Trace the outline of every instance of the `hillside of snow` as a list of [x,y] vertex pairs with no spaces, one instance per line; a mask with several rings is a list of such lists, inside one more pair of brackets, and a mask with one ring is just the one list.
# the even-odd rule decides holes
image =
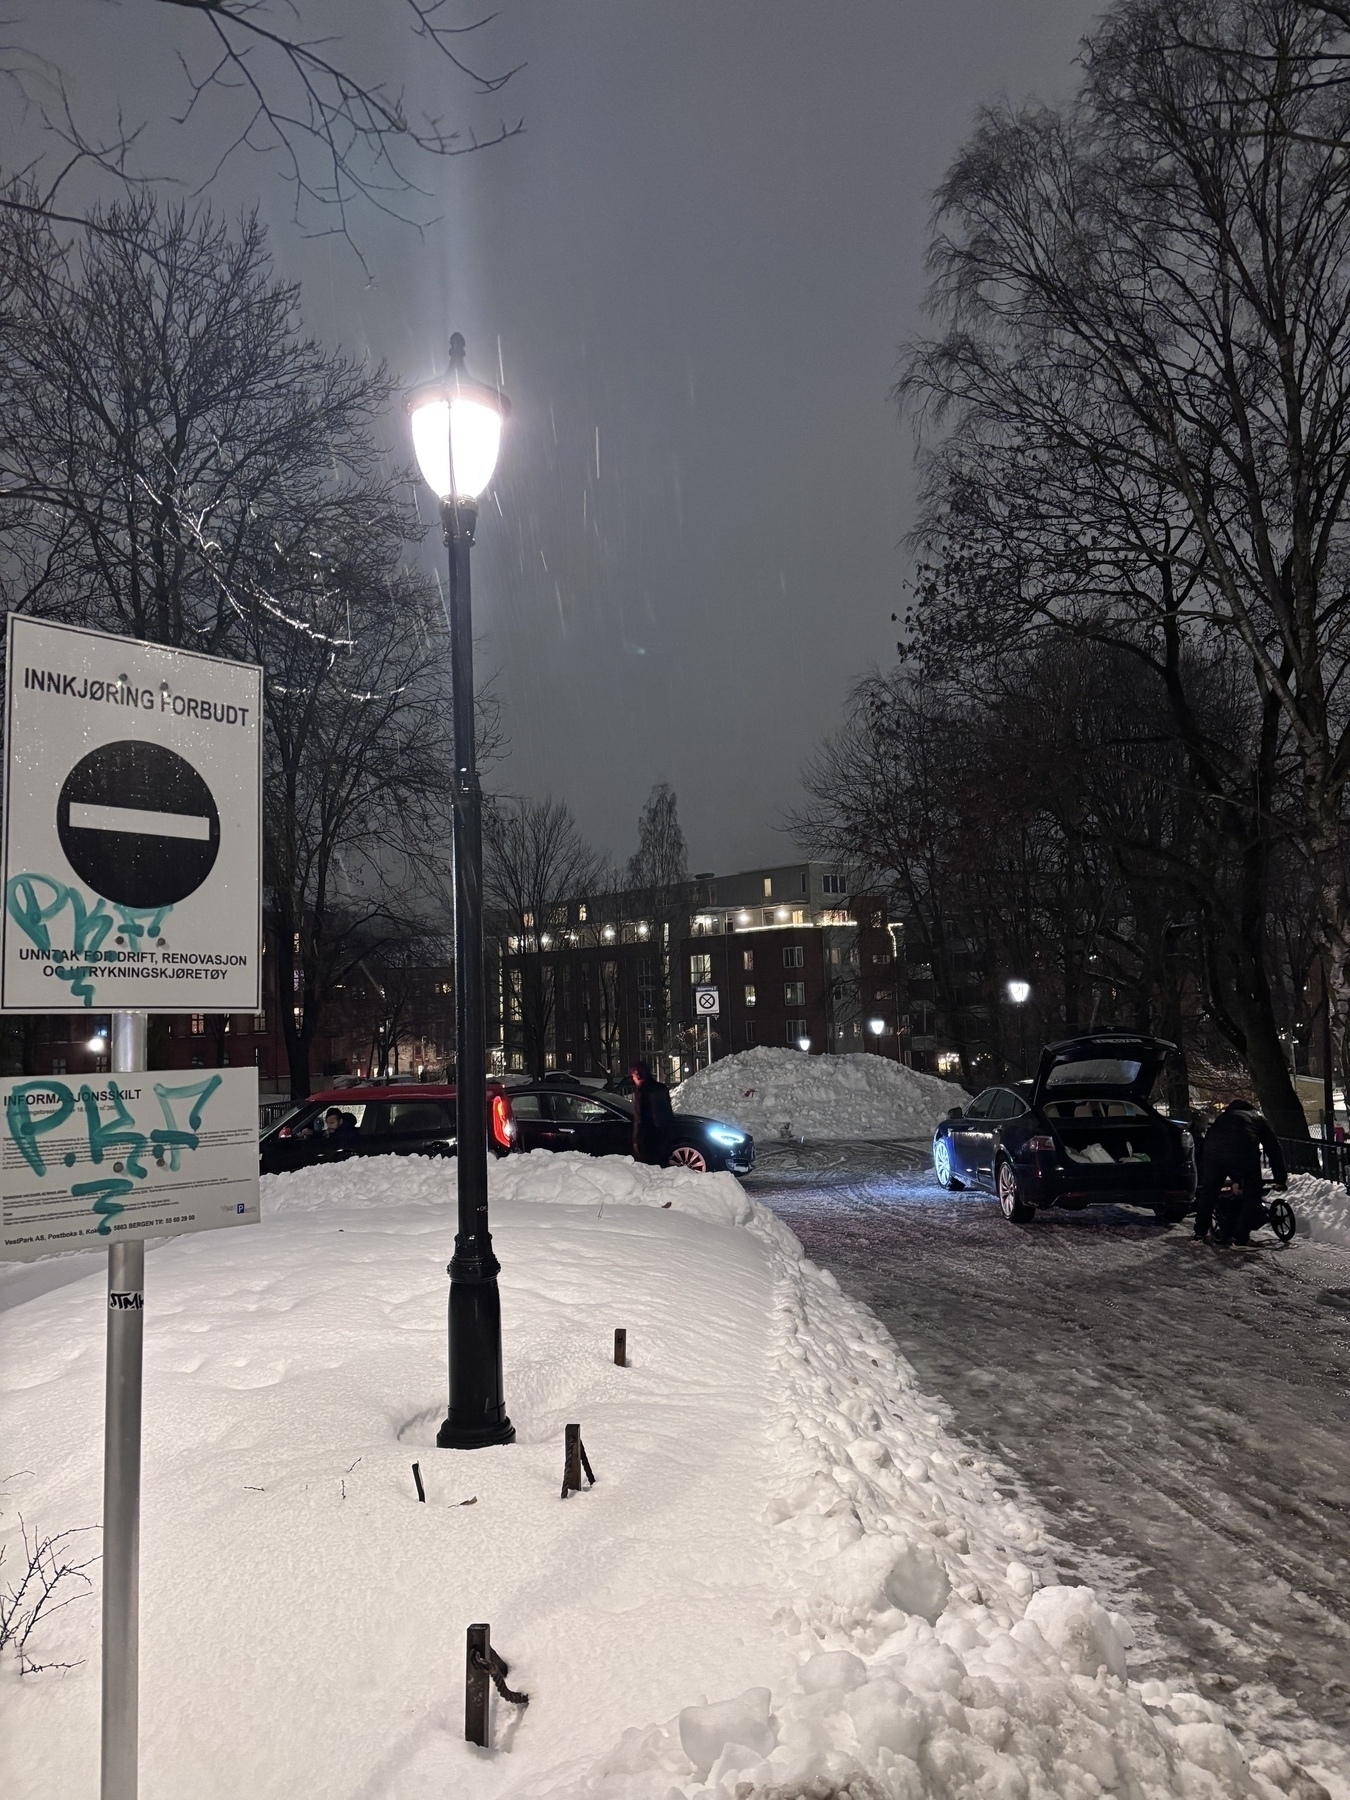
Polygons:
[[926,1137],[949,1108],[964,1104],[969,1097],[960,1086],[873,1054],[813,1055],[794,1050],[762,1047],[716,1061],[673,1090],[675,1110],[723,1120],[740,1126],[761,1141],[795,1138],[807,1140]]
[[[141,1620],[141,1792],[152,1797],[538,1800],[744,1800],[747,1795],[921,1800],[1309,1800],[1317,1784],[1279,1753],[1244,1750],[1217,1704],[1185,1685],[1130,1678],[1131,1627],[1084,1586],[1060,1583],[1056,1547],[979,1453],[952,1436],[883,1328],[734,1179],[542,1152],[491,1163],[492,1226],[500,1260],[507,1398],[518,1436],[510,1447],[446,1453],[433,1447],[445,1400],[445,1263],[455,1232],[454,1163],[368,1158],[264,1180],[262,1225],[153,1244],[147,1258]],[[104,1279],[93,1274],[13,1307],[0,1318],[0,1430],[9,1464],[0,1505],[5,1578],[19,1579],[28,1540],[54,1533],[85,1570],[29,1638],[30,1674],[0,1652],[0,1782],[7,1800],[94,1800],[98,1784],[98,1607]],[[462,1739],[465,1626],[485,1619],[529,1708],[494,1701],[491,1746],[476,1750]],[[560,1500],[564,1423],[581,1421],[596,1485]],[[628,1366],[612,1362],[614,1326],[628,1330]]]

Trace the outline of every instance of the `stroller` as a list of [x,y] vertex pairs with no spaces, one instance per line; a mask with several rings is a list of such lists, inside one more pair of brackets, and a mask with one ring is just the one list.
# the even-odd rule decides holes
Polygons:
[[[1281,1245],[1289,1243],[1296,1234],[1297,1225],[1296,1216],[1287,1198],[1266,1181],[1263,1185],[1263,1203],[1261,1219],[1250,1228],[1254,1231],[1268,1224]],[[1223,1199],[1234,1205],[1240,1201],[1240,1190],[1236,1181],[1229,1179],[1220,1191]],[[1229,1241],[1219,1239],[1216,1232],[1215,1241]]]

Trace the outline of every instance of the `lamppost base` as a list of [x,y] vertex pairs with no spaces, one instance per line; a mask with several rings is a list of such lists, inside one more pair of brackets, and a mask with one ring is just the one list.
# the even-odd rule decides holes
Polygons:
[[448,1416],[439,1428],[436,1441],[437,1448],[470,1449],[509,1444],[515,1440],[515,1428],[508,1419],[495,1425],[474,1427],[456,1425]]

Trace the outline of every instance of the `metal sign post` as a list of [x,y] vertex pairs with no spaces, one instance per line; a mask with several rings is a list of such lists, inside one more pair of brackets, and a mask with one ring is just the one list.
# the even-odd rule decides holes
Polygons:
[[711,1066],[713,1058],[712,1051],[712,1018],[720,1015],[720,990],[714,986],[700,986],[695,989],[695,1013],[706,1021],[707,1066]]
[[[106,1356],[101,1701],[101,1800],[135,1800],[138,1784],[139,1540],[145,1241],[138,1239],[111,1242],[108,1251],[108,1308]],[[118,1012],[113,1015],[112,1064],[114,1073],[140,1072],[146,1068],[147,1016],[144,1012]]]
[[101,1800],[135,1800],[138,1784],[139,1537],[145,1237],[258,1223],[257,1072],[253,1068],[147,1074],[147,1010],[257,1012],[261,1007],[261,667],[9,614],[7,621],[3,826],[0,832],[0,1011],[93,1014],[113,1009],[112,1076],[0,1080],[0,1259],[21,1259],[108,1245],[101,1697]]

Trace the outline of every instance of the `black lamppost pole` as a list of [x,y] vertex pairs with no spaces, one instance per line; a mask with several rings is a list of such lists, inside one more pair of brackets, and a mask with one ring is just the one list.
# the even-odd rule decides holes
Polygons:
[[449,1406],[437,1437],[438,1447],[469,1448],[512,1442],[515,1434],[504,1401],[498,1272],[489,1229],[487,1183],[486,1029],[483,960],[481,790],[476,768],[470,565],[478,497],[490,482],[509,402],[499,391],[470,380],[464,371],[464,339],[458,332],[451,337],[449,375],[412,391],[406,403],[421,474],[438,496],[449,563],[448,621],[451,647],[453,756],[453,847],[455,898],[455,969],[458,1229],[449,1274]]

